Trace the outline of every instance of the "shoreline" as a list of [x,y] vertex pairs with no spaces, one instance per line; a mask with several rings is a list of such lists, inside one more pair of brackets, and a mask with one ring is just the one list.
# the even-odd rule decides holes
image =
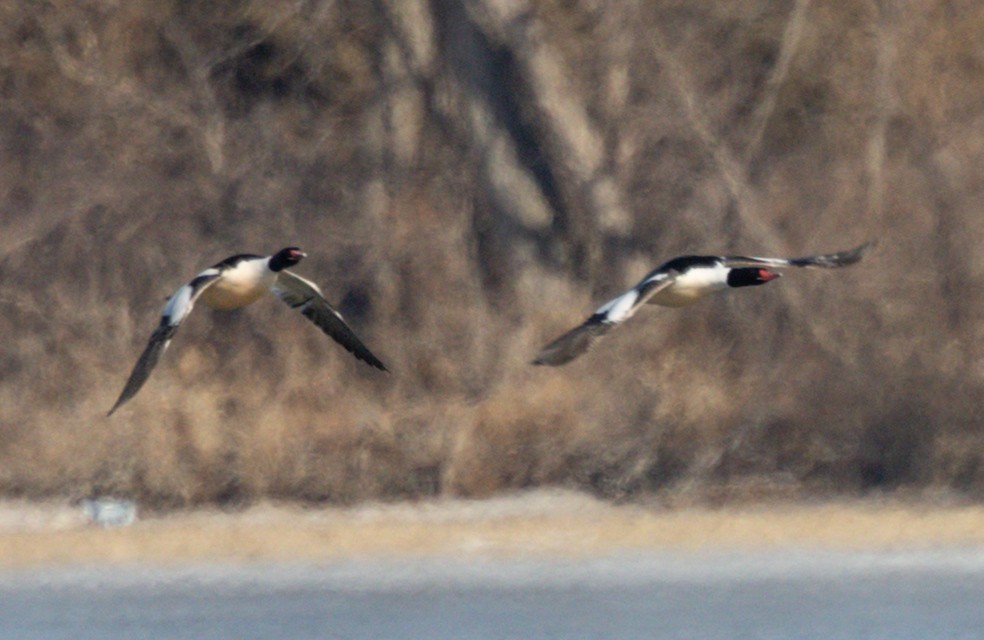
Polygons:
[[290,504],[262,503],[235,512],[200,509],[142,516],[126,527],[105,528],[89,523],[80,508],[64,504],[0,501],[0,569],[146,563],[165,566],[195,563],[286,562],[325,563],[351,559],[451,557],[472,558],[587,558],[627,552],[763,551],[801,548],[857,551],[914,550],[984,546],[984,506],[882,498],[832,500],[814,503],[788,502],[663,509],[643,504],[614,505],[574,491],[541,490],[481,500],[451,499],[344,507],[306,508]]

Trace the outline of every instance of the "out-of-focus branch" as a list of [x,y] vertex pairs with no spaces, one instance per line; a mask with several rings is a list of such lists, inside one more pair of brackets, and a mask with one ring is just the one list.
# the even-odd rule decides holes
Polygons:
[[781,43],[778,59],[769,76],[764,92],[764,97],[756,107],[752,120],[752,132],[744,152],[744,162],[747,167],[754,162],[770,119],[774,111],[778,96],[799,46],[807,12],[810,4],[810,0],[796,0],[786,24]]
[[555,211],[554,229],[572,247],[575,273],[582,277],[589,277],[600,254],[599,234],[611,230],[625,231],[631,222],[623,203],[624,198],[609,171],[603,134],[588,116],[585,99],[569,79],[571,72],[547,40],[542,24],[533,17],[531,4],[522,0],[485,0],[466,4],[470,14],[487,39],[506,48],[512,57],[525,94],[524,106],[533,114],[533,127],[537,134],[537,141],[557,178],[555,185],[564,206]]

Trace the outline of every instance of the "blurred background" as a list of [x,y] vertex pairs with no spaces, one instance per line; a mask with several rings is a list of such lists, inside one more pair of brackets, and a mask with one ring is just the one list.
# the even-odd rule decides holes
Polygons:
[[[973,499],[984,497],[983,364],[984,6],[975,2],[915,2],[491,0],[328,0],[183,2],[176,0],[2,0],[0,18],[0,494],[11,497],[119,495],[160,507],[243,504],[262,498],[338,503],[434,496],[483,496],[518,488],[560,485],[619,500],[645,496],[673,503],[930,491]],[[157,322],[166,297],[200,270],[236,252],[268,254],[292,244],[310,255],[295,271],[318,284],[392,373],[385,375],[361,364],[273,297],[233,313],[196,309],[142,392],[111,418],[105,417]],[[872,238],[880,243],[860,265],[839,271],[796,271],[774,284],[717,297],[683,310],[647,308],[586,356],[559,370],[528,365],[538,348],[669,257],[690,252],[794,256],[848,249]]]

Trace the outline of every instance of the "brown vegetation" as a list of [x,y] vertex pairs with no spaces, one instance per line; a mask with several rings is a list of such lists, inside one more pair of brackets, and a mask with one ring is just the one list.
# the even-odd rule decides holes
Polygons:
[[[23,496],[122,494],[161,506],[276,498],[339,502],[445,494],[476,496],[533,485],[567,485],[617,497],[656,492],[713,496],[838,493],[938,486],[976,499],[984,495],[982,403],[984,115],[984,10],[975,3],[812,3],[807,0],[745,0],[724,3],[460,0],[137,2],[1,0],[0,19],[0,494]],[[393,374],[369,370],[272,298],[236,314],[196,309],[142,393],[111,419],[104,417],[156,322],[165,297],[198,270],[234,252],[268,252],[297,243],[311,255],[297,270],[322,286]],[[536,349],[665,258],[684,253],[727,252],[792,255],[847,249],[871,237],[881,243],[860,266],[836,272],[799,272],[771,285],[709,300],[687,310],[649,309],[562,370],[528,366]]]
[[226,563],[268,561],[316,564],[342,559],[436,557],[539,558],[594,558],[629,552],[672,552],[675,558],[693,551],[781,552],[785,549],[903,551],[979,548],[984,542],[984,506],[943,504],[930,507],[893,500],[845,501],[655,510],[644,504],[615,504],[570,491],[542,490],[483,500],[438,499],[408,504],[366,503],[351,507],[328,506],[315,509],[263,502],[233,512],[205,507],[138,519],[132,526],[108,530],[87,522],[81,510],[44,502],[0,501],[0,568],[24,568],[65,565]]

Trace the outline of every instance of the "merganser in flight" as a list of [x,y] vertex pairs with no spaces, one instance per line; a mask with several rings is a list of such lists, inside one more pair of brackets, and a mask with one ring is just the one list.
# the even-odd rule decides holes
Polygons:
[[858,263],[875,242],[868,242],[851,250],[830,254],[786,259],[737,256],[685,256],[674,258],[649,273],[634,287],[598,308],[586,321],[543,347],[531,364],[557,366],[566,364],[587,351],[595,340],[632,316],[646,303],[678,308],[691,304],[713,292],[732,288],[762,285],[782,276],[771,268],[803,267],[810,268],[838,268]]
[[150,375],[180,324],[191,311],[195,302],[200,298],[208,306],[222,310],[237,309],[252,303],[270,290],[291,308],[297,309],[323,331],[359,359],[383,371],[387,370],[381,361],[372,354],[345,322],[340,314],[327,302],[317,285],[287,270],[307,255],[296,247],[287,247],[268,257],[249,254],[234,255],[201,272],[169,298],[164,308],[160,324],[150,337],[150,341],[138,360],[119,398],[109,412],[109,416],[139,391]]

